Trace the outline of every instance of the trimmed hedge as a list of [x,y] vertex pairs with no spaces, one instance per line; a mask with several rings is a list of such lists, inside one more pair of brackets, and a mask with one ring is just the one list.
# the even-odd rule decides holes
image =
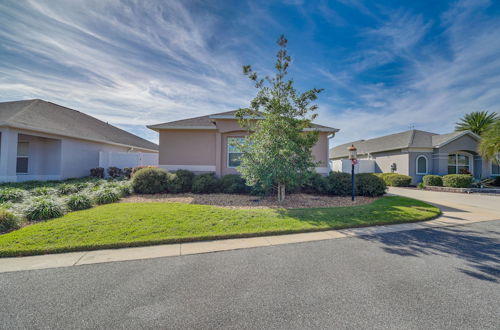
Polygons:
[[413,178],[409,176],[396,173],[380,173],[375,175],[377,176],[384,180],[384,181],[387,186],[402,187],[406,187],[410,185]]
[[180,169],[175,172],[176,179],[179,183],[180,187],[180,192],[190,192],[192,187],[193,181],[195,174],[188,170]]
[[239,175],[235,174],[228,174],[221,177],[220,182],[220,188],[223,193],[232,194],[244,194],[249,192],[250,188],[246,184],[245,180]]
[[163,193],[167,191],[169,180],[169,173],[165,170],[158,168],[150,167],[148,168],[142,168],[136,171],[133,175],[132,184],[132,188],[135,193],[142,194],[150,194]]
[[117,167],[109,167],[107,171],[109,176],[109,177],[113,178],[117,178],[123,176],[123,170]]
[[330,195],[347,196],[351,194],[352,185],[351,184],[351,175],[347,173],[339,172],[330,172],[327,177],[328,189],[328,194]]
[[355,175],[356,193],[358,195],[372,197],[380,196],[385,194],[387,187],[385,181],[381,178],[371,173],[361,173]]
[[324,194],[328,194],[330,189],[329,183],[327,177],[322,175],[318,173],[313,173],[302,187],[301,191],[305,193],[312,194],[317,194],[321,195]]
[[447,187],[460,188],[469,188],[472,184],[473,180],[473,176],[468,174],[451,174],[443,176],[443,186]]
[[104,168],[100,167],[98,167],[90,169],[90,175],[91,177],[100,178],[104,178]]
[[215,193],[220,191],[220,180],[216,177],[214,173],[203,173],[205,174],[196,175],[193,180],[192,189],[192,193],[202,194]]
[[437,175],[425,175],[423,178],[423,184],[426,186],[443,186],[443,180],[441,176]]

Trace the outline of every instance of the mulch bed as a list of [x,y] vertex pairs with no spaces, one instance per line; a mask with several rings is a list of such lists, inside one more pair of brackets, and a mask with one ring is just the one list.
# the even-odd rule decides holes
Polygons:
[[291,194],[287,196],[284,202],[278,203],[275,196],[264,197],[232,194],[157,194],[155,195],[135,195],[122,199],[121,202],[129,203],[159,202],[210,205],[228,208],[242,209],[257,208],[306,208],[329,207],[347,206],[362,205],[370,203],[378,198],[358,196],[354,202],[351,201],[351,197],[329,196],[320,196],[305,194]]

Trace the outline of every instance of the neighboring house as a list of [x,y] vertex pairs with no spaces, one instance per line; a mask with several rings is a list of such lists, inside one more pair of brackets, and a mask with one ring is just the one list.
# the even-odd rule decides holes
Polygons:
[[0,103],[0,181],[57,180],[74,177],[80,177],[89,175],[89,169],[99,166],[99,152],[135,152],[158,153],[158,146],[153,143],[83,113],[52,103],[36,99],[30,100]]
[[414,184],[422,181],[422,177],[427,174],[433,174],[442,175],[469,172],[477,179],[500,175],[500,170],[498,166],[482,159],[477,152],[480,137],[469,131],[454,132],[447,134],[438,134],[417,130],[410,130],[373,139],[355,141],[331,148],[329,158],[334,162],[339,161],[348,157],[347,147],[352,145],[356,146],[359,159],[374,161],[374,172],[379,173],[394,172],[411,176]]
[[[213,172],[218,176],[237,173],[236,167],[240,165],[240,158],[241,154],[231,141],[244,138],[249,133],[240,126],[235,116],[237,110],[220,113],[148,126],[152,130],[159,132],[159,166],[168,170],[185,169],[196,172]],[[328,150],[328,141],[339,129],[313,124],[308,130],[319,130],[319,139],[312,151],[314,157],[320,164],[316,169],[317,173],[325,174],[329,173]]]

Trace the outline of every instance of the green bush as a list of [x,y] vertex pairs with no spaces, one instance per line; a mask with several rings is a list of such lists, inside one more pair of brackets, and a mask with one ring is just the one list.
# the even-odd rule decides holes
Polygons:
[[132,170],[134,170],[130,167],[126,167],[124,168],[123,169],[123,175],[128,179],[130,179],[132,174]]
[[132,177],[139,171],[143,169],[154,168],[159,168],[155,166],[138,166],[133,168],[132,167],[131,175]]
[[77,185],[73,184],[62,184],[57,187],[57,190],[60,195],[67,195],[75,193],[79,191],[79,187]]
[[379,196],[383,195],[386,191],[387,187],[385,181],[381,178],[371,173],[361,173],[355,175],[356,193],[357,195],[373,197]]
[[328,178],[318,173],[313,173],[307,180],[305,184],[302,186],[301,191],[305,193],[312,194],[320,194],[318,195],[328,194],[330,189]]
[[135,193],[142,194],[149,194],[162,193],[166,192],[168,187],[169,177],[168,172],[164,170],[159,168],[150,167],[138,170],[133,174],[132,183],[132,188]]
[[105,188],[100,190],[95,194],[94,199],[97,204],[107,204],[117,202],[120,198],[120,197],[117,192],[110,188]]
[[328,194],[332,195],[343,196],[347,196],[351,194],[352,185],[351,182],[351,175],[347,173],[339,172],[330,172],[327,178],[328,190]]
[[94,178],[104,178],[104,168],[100,167],[98,167],[90,169],[90,176]]
[[9,211],[2,208],[0,208],[0,233],[20,228],[20,222],[18,218],[12,213]]
[[418,183],[417,188],[420,189],[425,189],[425,184],[423,182],[419,182],[421,183]]
[[396,173],[381,173],[375,175],[381,178],[382,178],[387,186],[402,187],[406,187],[410,185],[412,180],[413,179],[409,176]]
[[117,189],[122,197],[130,196],[132,192],[131,184],[127,182],[123,184],[122,184],[117,187]]
[[222,192],[229,194],[244,194],[250,192],[250,187],[247,186],[245,181],[240,175],[234,174],[228,174],[221,177],[220,182],[220,187]]
[[423,178],[423,184],[426,186],[443,186],[443,180],[441,176],[437,175],[425,175]]
[[192,188],[192,192],[198,194],[215,193],[220,191],[220,184],[219,180],[214,173],[206,173],[204,174],[196,175],[193,180]]
[[109,176],[109,177],[114,178],[122,177],[124,175],[122,169],[121,169],[117,167],[109,167],[107,171]]
[[24,190],[17,188],[5,188],[0,190],[0,202],[3,203],[8,202],[12,202],[16,203],[22,201],[24,197]]
[[451,174],[443,176],[443,186],[447,187],[462,188],[469,188],[471,185],[473,181],[473,176],[468,174]]
[[74,194],[76,195],[71,195],[67,200],[66,204],[70,210],[75,211],[80,210],[87,209],[92,207],[92,200],[87,195],[83,194]]
[[32,221],[37,221],[42,220],[59,217],[63,215],[64,213],[63,207],[56,201],[53,200],[46,197],[35,197],[31,202],[25,210],[25,214],[26,218]]
[[181,186],[181,191],[179,192],[190,192],[192,187],[193,180],[195,176],[196,175],[192,172],[187,170],[180,169],[175,172],[175,175]]
[[49,196],[54,194],[55,192],[56,191],[52,188],[46,187],[36,187],[30,191],[31,195],[36,196]]

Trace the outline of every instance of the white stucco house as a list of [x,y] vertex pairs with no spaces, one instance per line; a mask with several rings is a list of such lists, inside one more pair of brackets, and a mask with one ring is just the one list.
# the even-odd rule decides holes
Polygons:
[[90,168],[99,167],[99,155],[103,152],[125,152],[158,153],[158,145],[83,113],[49,102],[38,99],[0,103],[0,182],[16,182],[32,180],[59,180],[68,178],[88,176]]

